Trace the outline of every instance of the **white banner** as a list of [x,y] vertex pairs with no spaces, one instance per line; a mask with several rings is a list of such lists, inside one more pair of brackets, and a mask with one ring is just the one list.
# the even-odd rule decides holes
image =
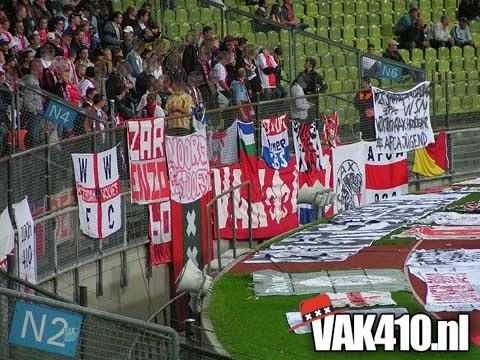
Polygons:
[[377,147],[379,152],[386,153],[396,153],[403,152],[425,147],[434,141],[434,136],[430,121],[429,100],[429,82],[426,81],[405,92],[395,93],[372,87],[374,100],[375,124],[377,139]]
[[80,228],[85,235],[95,238],[101,239],[107,237],[120,229],[122,220],[121,211],[121,199],[116,147],[98,154],[72,154],[77,188],[77,195],[79,207]]
[[28,203],[26,196],[21,202],[12,205],[16,225],[18,232],[18,248],[17,261],[19,265],[19,277],[34,284],[37,282],[37,259],[35,237],[33,218]]
[[357,143],[346,145],[342,145],[332,149],[333,167],[333,183],[335,195],[334,210],[335,214],[365,204],[365,142],[357,142]]
[[14,249],[14,230],[10,219],[8,207],[0,214],[0,264],[5,260],[7,255],[11,253]]

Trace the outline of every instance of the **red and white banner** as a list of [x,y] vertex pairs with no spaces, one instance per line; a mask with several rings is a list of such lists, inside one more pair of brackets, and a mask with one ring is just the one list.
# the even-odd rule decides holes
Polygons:
[[155,265],[168,263],[172,261],[172,252],[171,243],[172,239],[171,224],[171,210],[170,201],[152,204],[149,205],[149,228],[150,246],[151,264]]
[[209,131],[207,135],[209,139],[208,143],[209,147],[209,152],[210,166],[223,166],[239,162],[238,147],[238,128],[237,121],[234,121],[230,127],[222,131]]
[[[74,216],[73,212],[69,212],[55,217],[55,235],[57,244],[72,240],[74,235],[74,231],[73,227],[74,221],[73,216]],[[52,212],[53,211],[68,207],[76,205],[76,200],[75,193],[73,188],[67,188],[51,196],[50,204]]]
[[129,153],[131,192],[131,199],[132,203],[143,204],[149,204],[168,200],[170,195],[168,182],[164,143],[165,137],[165,118],[149,118],[147,119],[138,119],[128,120],[127,134]]
[[366,181],[365,202],[366,204],[383,200],[408,193],[408,165],[406,153],[396,153],[392,154],[379,152],[376,146],[376,142],[365,142],[366,150],[366,156],[365,169]]
[[205,132],[203,131],[184,136],[166,136],[166,147],[171,195],[171,199],[182,204],[187,204],[195,201],[201,198],[211,190],[211,183],[209,169],[209,162]]
[[401,233],[393,237],[406,238],[414,237],[423,240],[478,240],[480,237],[480,226],[437,226],[415,225],[405,230]]
[[[45,256],[45,233],[46,231],[45,222],[40,222],[35,225],[34,229],[35,233],[36,247],[36,253],[37,257]],[[39,200],[35,202],[31,201],[29,205],[31,210],[32,216],[35,219],[39,218],[46,212],[47,208],[47,197],[45,196]]]
[[7,255],[13,252],[14,248],[14,230],[10,218],[8,207],[6,207],[0,215],[0,265],[1,266],[6,260]]
[[102,239],[112,234],[120,229],[122,220],[121,211],[121,203],[120,186],[117,159],[117,149],[116,146],[111,149],[97,154],[72,154],[76,183],[80,223],[80,228],[84,234],[93,238],[97,238]]
[[[253,237],[258,239],[273,237],[298,226],[297,209],[297,199],[298,187],[295,160],[291,160],[287,168],[276,170],[268,166],[263,160],[258,160],[258,167],[259,179],[263,190],[266,195],[266,199],[260,202],[252,202],[252,217]],[[214,186],[214,194],[217,195],[228,189],[241,183],[242,172],[239,164],[211,170]],[[234,200],[237,235],[237,239],[248,239],[249,234],[248,227],[248,200],[244,197],[247,192],[239,190],[234,192]],[[221,238],[232,238],[232,206],[229,195],[218,200],[218,214],[220,233]]]

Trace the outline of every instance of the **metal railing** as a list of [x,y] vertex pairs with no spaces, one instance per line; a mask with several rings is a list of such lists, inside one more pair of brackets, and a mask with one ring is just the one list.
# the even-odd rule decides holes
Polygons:
[[59,359],[64,357],[52,353],[47,354],[34,348],[17,345],[8,340],[11,336],[13,318],[16,307],[20,304],[31,306],[38,305],[64,311],[82,318],[82,324],[78,332],[78,346],[75,352],[74,359],[139,359],[175,360],[179,359],[179,335],[171,328],[121,316],[89,308],[23,293],[0,287],[0,302],[2,310],[0,333],[1,348],[0,359],[16,359],[20,360],[45,358],[46,355],[50,359]]

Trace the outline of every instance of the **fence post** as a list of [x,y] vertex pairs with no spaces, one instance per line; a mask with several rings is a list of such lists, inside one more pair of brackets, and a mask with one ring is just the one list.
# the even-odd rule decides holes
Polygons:
[[236,245],[236,235],[237,237],[236,232],[237,232],[236,227],[236,215],[235,206],[234,195],[234,191],[230,191],[230,197],[232,205],[232,226],[233,224],[232,231],[232,245],[233,257],[235,260],[237,256]]
[[249,237],[249,248],[252,249],[253,247],[253,233],[252,214],[252,208],[251,197],[252,199],[251,190],[251,183],[250,180],[247,184],[248,196],[248,217]]
[[9,150],[9,154],[13,154],[15,151],[17,137],[16,130],[16,118],[18,113],[17,108],[17,103],[18,91],[14,93],[13,92],[11,99],[11,106],[10,123],[11,143],[11,147]]
[[294,77],[295,79],[294,73],[295,69],[294,64],[296,64],[296,44],[294,32],[293,28],[288,29],[289,35],[289,58],[290,56],[289,63],[289,74],[288,79],[289,85],[289,89],[291,89],[293,81]]
[[49,137],[47,132],[45,135],[46,151],[45,149],[46,163],[46,170],[45,168],[46,173],[45,177],[46,185],[47,207],[47,211],[51,210],[50,209],[51,195],[51,185],[50,181],[51,177],[51,170],[52,172],[50,159],[51,157],[51,150],[49,142]]
[[[16,275],[15,274],[15,255],[11,254],[8,254],[7,257],[7,273],[12,276]],[[14,281],[10,276],[7,280],[7,287],[12,290],[15,290],[14,286],[15,282]]]

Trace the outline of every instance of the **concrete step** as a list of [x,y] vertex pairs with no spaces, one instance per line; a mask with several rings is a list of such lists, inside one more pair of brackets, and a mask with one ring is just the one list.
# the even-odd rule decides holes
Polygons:
[[[223,268],[235,260],[233,256],[233,251],[234,250],[230,249],[221,254],[223,255],[221,257],[221,262],[222,268]],[[247,248],[237,248],[236,252],[237,258],[248,252],[250,250]],[[218,270],[218,258],[214,258],[210,263],[211,269],[215,271]]]

